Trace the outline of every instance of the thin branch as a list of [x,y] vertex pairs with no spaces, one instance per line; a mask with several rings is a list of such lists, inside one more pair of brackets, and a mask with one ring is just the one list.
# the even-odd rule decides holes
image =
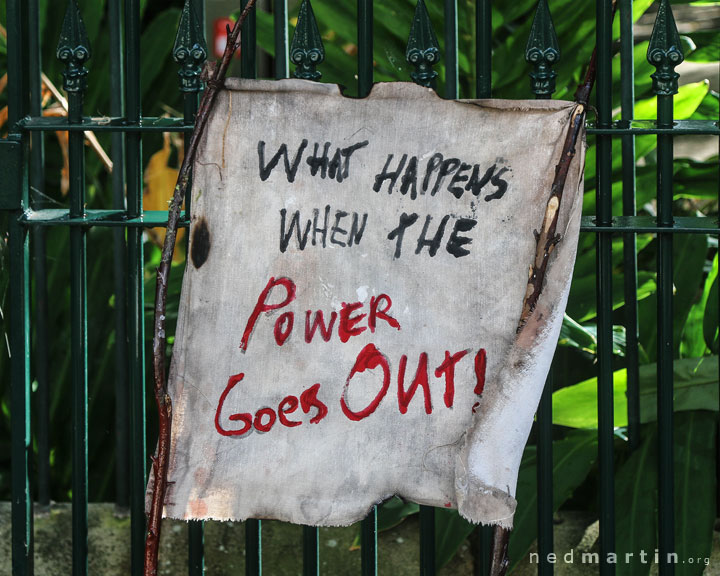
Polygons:
[[[570,126],[563,147],[561,158],[556,170],[541,229],[537,236],[537,247],[535,259],[529,270],[528,284],[517,332],[521,332],[535,308],[542,290],[549,258],[555,247],[561,240],[561,236],[557,234],[557,225],[564,188],[571,162],[575,156],[577,140],[584,124],[590,96],[596,79],[597,47],[592,54],[583,83],[578,88],[575,94],[575,101],[577,105],[570,120]],[[612,16],[614,20],[616,6],[616,0],[612,5]]]
[[200,141],[208,121],[210,113],[219,91],[223,88],[226,75],[233,56],[240,46],[240,33],[242,25],[255,4],[256,0],[250,0],[229,33],[224,53],[220,62],[210,69],[211,77],[208,81],[199,106],[194,130],[180,168],[172,200],[169,207],[168,224],[159,267],[157,271],[153,347],[154,390],[159,419],[159,435],[157,453],[153,460],[154,484],[148,522],[148,532],[146,537],[144,571],[145,576],[155,576],[157,572],[162,513],[168,481],[168,471],[171,437],[172,405],[168,392],[165,372],[166,326],[166,302],[168,285],[181,207],[186,194],[190,178],[190,173]]

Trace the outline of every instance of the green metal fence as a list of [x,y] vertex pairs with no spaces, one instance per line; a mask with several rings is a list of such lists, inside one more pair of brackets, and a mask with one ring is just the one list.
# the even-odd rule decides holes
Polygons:
[[[49,503],[47,328],[48,303],[43,249],[47,227],[65,227],[70,235],[71,340],[73,469],[72,482],[73,575],[87,574],[88,488],[87,231],[92,227],[114,227],[116,338],[116,412],[117,502],[130,507],[132,572],[140,575],[145,532],[144,498],[147,473],[146,435],[143,229],[167,225],[167,213],[143,210],[142,139],[152,132],[191,132],[201,86],[200,71],[208,52],[202,37],[205,9],[203,0],[187,0],[173,54],[179,66],[185,113],[182,118],[142,117],[140,98],[140,0],[107,0],[107,15],[110,33],[111,115],[100,120],[86,117],[83,105],[90,48],[75,1],[70,0],[56,56],[64,63],[69,112],[67,119],[46,118],[41,115],[41,74],[38,0],[7,0],[9,115],[9,136],[0,142],[0,209],[8,213],[11,274],[10,307],[12,462],[12,574],[32,575],[33,553],[32,484],[36,484],[39,503]],[[673,95],[677,90],[675,67],[683,59],[668,0],[662,0],[649,52],[658,104],[658,121],[634,119],[633,0],[619,0],[621,71],[621,121],[612,121],[612,1],[596,0],[597,83],[596,122],[588,128],[597,141],[597,215],[584,215],[581,232],[597,236],[597,259],[600,539],[601,558],[615,550],[613,442],[612,236],[621,233],[624,243],[629,439],[635,447],[639,439],[639,417],[636,234],[650,232],[658,235],[658,300],[659,544],[661,560],[674,549],[673,488],[673,402],[672,247],[675,234],[720,234],[715,217],[673,218],[673,136],[680,134],[720,136],[718,121],[673,121]],[[444,0],[445,53],[441,56],[423,1],[419,1],[407,54],[415,82],[432,86],[436,81],[432,66],[445,59],[445,98],[458,98],[458,17],[458,0]],[[289,44],[287,0],[273,0],[275,77],[286,78],[294,65],[296,76],[315,79],[325,56],[309,1],[305,0],[298,33]],[[553,574],[553,565],[545,559],[553,551],[552,386],[547,385],[538,410],[538,573]],[[44,164],[43,135],[54,131],[69,131],[70,209],[47,209],[30,204],[29,187],[42,190]],[[103,210],[86,210],[84,131],[112,133],[113,177],[113,205]],[[549,98],[555,89],[553,67],[560,55],[546,0],[540,0],[526,55],[531,67],[530,88],[537,98]],[[635,136],[656,135],[658,141],[657,218],[635,215]],[[476,97],[491,98],[492,37],[491,0],[476,0]],[[357,0],[357,91],[360,96],[368,94],[373,82],[373,0]],[[434,509],[420,508],[420,573],[435,574]],[[362,574],[377,574],[377,510],[362,525]],[[262,573],[261,521],[246,522],[246,573]],[[32,358],[38,385],[38,467],[32,473],[31,400],[31,329],[37,341]],[[242,76],[256,77],[255,17],[248,18],[242,35]],[[621,141],[623,214],[612,214],[612,139]],[[190,522],[188,562],[190,575],[203,574],[203,522]],[[319,574],[318,529],[305,527],[302,542],[304,574]],[[30,248],[34,251],[35,322],[30,321]],[[613,575],[615,566],[602,561],[599,572]],[[660,574],[673,574],[673,564],[660,562]],[[487,548],[477,564],[485,574],[488,562]],[[488,541],[489,531],[482,528],[482,538]]]

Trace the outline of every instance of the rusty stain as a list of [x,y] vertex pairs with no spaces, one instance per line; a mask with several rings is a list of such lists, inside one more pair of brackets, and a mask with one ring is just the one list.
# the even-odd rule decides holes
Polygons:
[[208,510],[208,506],[206,502],[201,498],[197,498],[190,501],[188,505],[190,512],[190,517],[194,518],[203,517],[207,514]]

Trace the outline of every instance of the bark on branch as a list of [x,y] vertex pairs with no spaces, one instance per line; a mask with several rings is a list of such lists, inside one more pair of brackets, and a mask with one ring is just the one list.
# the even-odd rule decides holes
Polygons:
[[242,25],[255,4],[256,0],[250,0],[230,31],[222,58],[212,69],[196,115],[195,127],[178,174],[178,178],[169,210],[167,231],[157,272],[154,322],[153,355],[154,390],[159,420],[159,435],[157,453],[152,459],[154,482],[151,505],[148,517],[148,528],[145,547],[144,576],[156,576],[157,570],[162,514],[168,482],[168,471],[171,437],[172,405],[168,392],[165,369],[166,329],[166,305],[168,285],[180,213],[190,179],[191,169],[212,108],[218,93],[222,89],[228,69],[234,54],[240,48],[240,33]]

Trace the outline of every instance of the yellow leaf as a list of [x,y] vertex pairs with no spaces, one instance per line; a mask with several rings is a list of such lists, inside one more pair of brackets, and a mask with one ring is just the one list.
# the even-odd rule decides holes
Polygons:
[[[169,134],[165,133],[162,148],[151,156],[145,169],[144,176],[145,189],[143,202],[145,210],[167,210],[177,182],[178,169],[168,165],[171,154],[171,143]],[[148,236],[159,246],[163,245],[165,234],[165,228],[148,229]],[[182,244],[180,240],[185,236],[185,229],[179,229],[176,238],[177,242],[173,260],[182,259]]]

